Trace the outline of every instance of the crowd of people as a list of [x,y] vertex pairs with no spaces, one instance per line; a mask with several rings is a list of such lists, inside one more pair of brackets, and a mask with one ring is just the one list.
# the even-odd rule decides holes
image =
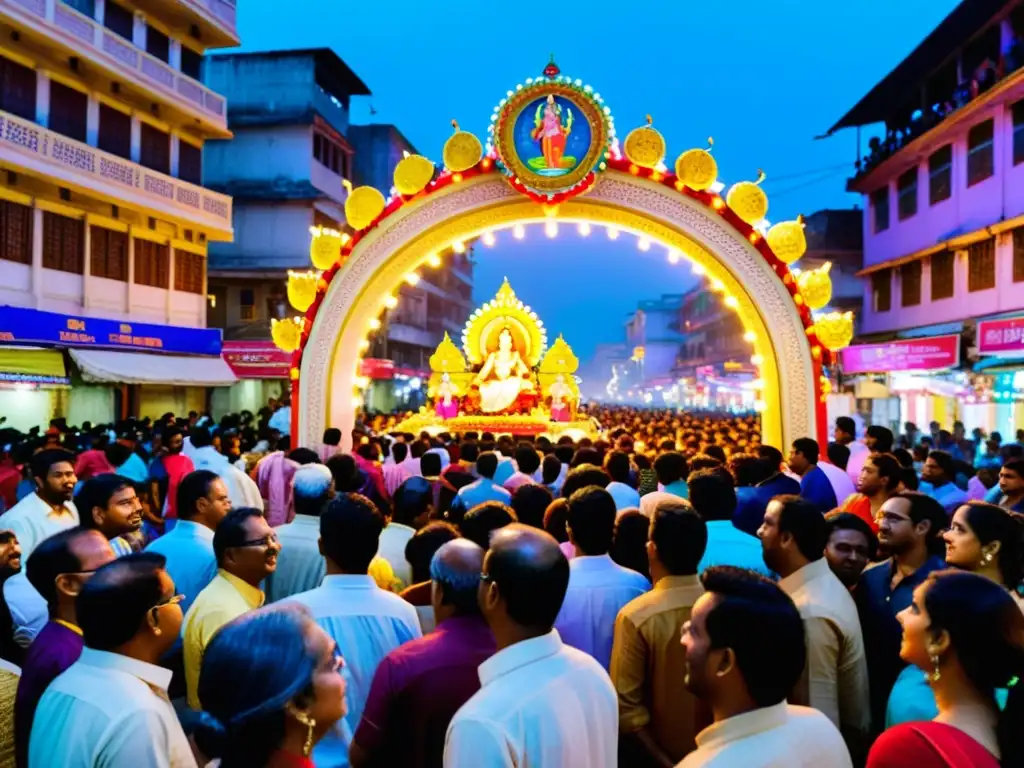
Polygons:
[[396,433],[394,416],[367,417],[354,431],[349,452],[334,428],[316,446],[292,446],[287,403],[214,421],[198,414],[74,429],[57,420],[45,431],[0,430],[0,703],[0,768],[335,767],[409,766],[561,768],[743,766],[978,768],[1024,765],[1024,600],[1024,433],[1008,445],[997,436],[906,425],[902,434],[839,417],[828,446],[805,436],[784,447],[764,444],[756,417],[603,407],[588,412],[605,428],[598,439]]

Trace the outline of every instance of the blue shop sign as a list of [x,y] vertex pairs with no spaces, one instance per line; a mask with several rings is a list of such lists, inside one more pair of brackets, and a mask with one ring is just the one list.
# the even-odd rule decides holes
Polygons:
[[72,316],[12,306],[0,306],[0,343],[24,344],[28,345],[131,350],[178,354],[220,355],[222,343],[221,329],[202,329],[119,321],[92,317]]

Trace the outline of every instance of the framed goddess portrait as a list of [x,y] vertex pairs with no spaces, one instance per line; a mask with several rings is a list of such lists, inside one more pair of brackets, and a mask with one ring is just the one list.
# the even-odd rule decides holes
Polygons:
[[567,83],[548,80],[540,80],[510,96],[500,113],[495,130],[495,147],[507,173],[529,188],[546,194],[571,189],[593,171],[607,151],[609,137],[608,124],[601,107],[588,93]]

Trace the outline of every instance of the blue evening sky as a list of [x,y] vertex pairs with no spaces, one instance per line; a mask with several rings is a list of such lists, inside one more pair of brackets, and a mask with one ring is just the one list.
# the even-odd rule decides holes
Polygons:
[[[611,108],[621,137],[651,114],[667,141],[669,166],[680,152],[714,138],[721,179],[725,184],[754,177],[759,167],[766,170],[770,220],[777,221],[826,207],[850,207],[860,200],[844,191],[857,151],[855,130],[846,130],[827,140],[815,141],[927,35],[959,0],[735,0],[712,2],[657,0],[640,4],[599,0],[534,8],[531,14],[515,3],[472,0],[393,0],[381,3],[334,0],[246,0],[238,4],[242,50],[331,46],[373,91],[373,97],[353,100],[353,122],[393,122],[424,155],[438,162],[453,118],[484,139],[492,110],[508,89],[539,73],[553,51],[562,72],[594,85]],[[622,322],[639,300],[688,289],[694,280],[685,264],[670,266],[659,248],[640,254],[632,237],[612,243],[598,231],[585,240],[566,227],[551,241],[535,226],[521,242],[501,234],[494,249],[477,249],[475,299],[487,300],[507,274],[522,299],[533,306],[551,331],[562,332],[583,360],[598,342],[622,340]],[[542,17],[552,18],[554,34],[546,34]],[[647,14],[633,19],[631,8]]]

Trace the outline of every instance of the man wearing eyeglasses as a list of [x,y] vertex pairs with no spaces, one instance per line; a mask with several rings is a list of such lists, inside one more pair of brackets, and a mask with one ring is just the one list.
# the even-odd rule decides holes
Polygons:
[[182,622],[181,597],[164,567],[164,557],[150,552],[124,556],[100,568],[84,585],[77,599],[77,617],[85,645],[80,658],[50,684],[39,701],[29,743],[28,768],[90,768],[99,765],[139,768],[196,768],[195,758],[166,692],[172,673],[158,664],[177,638]]
[[39,545],[29,558],[26,567],[28,581],[46,601],[49,613],[49,621],[26,652],[18,685],[15,707],[16,751],[18,768],[28,766],[28,744],[37,705],[42,694],[53,680],[80,658],[84,643],[76,612],[76,599],[82,588],[96,570],[114,560],[116,556],[107,538],[97,530],[71,528],[47,539]]
[[265,595],[260,586],[264,579],[275,571],[281,547],[276,534],[258,509],[242,507],[230,510],[214,534],[213,545],[218,567],[218,575],[197,597],[185,616],[183,635],[184,662],[188,703],[195,710],[201,709],[198,693],[198,685],[203,652],[217,630],[233,619],[264,604]]

